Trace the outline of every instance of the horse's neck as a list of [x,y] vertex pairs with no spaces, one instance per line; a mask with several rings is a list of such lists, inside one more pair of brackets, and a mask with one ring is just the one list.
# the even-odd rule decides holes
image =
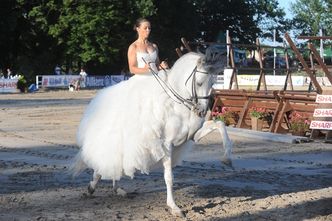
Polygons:
[[191,54],[187,54],[180,58],[179,59],[174,65],[169,75],[168,80],[170,84],[176,86],[178,90],[183,90],[185,86],[186,80],[187,80],[194,69],[196,67],[198,59],[200,58],[200,55],[195,53],[189,53]]

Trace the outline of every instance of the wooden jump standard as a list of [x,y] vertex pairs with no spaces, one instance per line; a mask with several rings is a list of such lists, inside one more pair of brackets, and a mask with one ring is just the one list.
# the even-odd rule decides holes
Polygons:
[[[230,47],[230,61],[233,71],[229,86],[229,89],[215,90],[212,92],[214,99],[212,110],[222,107],[226,107],[231,111],[238,113],[239,118],[235,124],[237,128],[250,128],[250,123],[249,112],[252,107],[261,107],[266,109],[270,113],[271,119],[265,124],[265,128],[270,132],[279,133],[285,133],[289,131],[289,127],[288,116],[291,111],[298,111],[304,116],[311,118],[317,105],[315,101],[316,95],[322,93],[322,89],[315,77],[313,69],[309,67],[291,39],[286,32],[285,38],[301,63],[316,89],[314,92],[302,91],[294,91],[291,79],[291,75],[289,65],[287,48],[284,46],[285,52],[287,73],[285,83],[283,90],[267,90],[261,48],[258,38],[256,42],[256,48],[258,52],[258,58],[260,69],[260,75],[258,84],[256,91],[244,90],[238,89],[236,72],[237,70],[234,60],[233,51],[233,47]],[[311,52],[320,65],[331,83],[332,83],[332,77],[316,50],[311,43],[307,45]],[[187,41],[183,38],[181,40],[187,51],[192,51]],[[179,49],[175,49],[180,57],[183,54]],[[231,46],[231,40],[227,38],[227,44]],[[291,91],[287,91],[288,84],[291,88]],[[234,83],[236,89],[231,88]],[[260,90],[262,85],[264,90]]]

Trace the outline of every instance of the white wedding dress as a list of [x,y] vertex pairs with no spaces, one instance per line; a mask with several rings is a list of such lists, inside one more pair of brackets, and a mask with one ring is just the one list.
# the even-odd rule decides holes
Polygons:
[[156,73],[158,73],[158,70],[156,66],[157,55],[157,51],[155,49],[154,51],[150,53],[144,52],[138,52],[136,53],[137,61],[137,66],[140,68],[144,68],[146,63],[144,62],[147,62],[150,66],[151,69]]
[[[163,158],[167,152],[163,143],[163,135],[164,131],[160,131],[168,117],[165,108],[172,108],[173,102],[158,83],[151,73],[133,75],[128,81],[123,81],[118,84],[101,90],[91,102],[86,109],[78,129],[77,138],[77,143],[81,149],[78,157],[87,167],[91,168],[104,179],[119,180],[123,174],[133,178],[135,170],[139,170],[143,173],[149,173],[151,167]],[[139,68],[145,65],[142,57],[148,62],[155,62],[157,57],[156,51],[149,53],[137,53],[138,64]],[[158,73],[164,80],[167,76],[166,73],[163,70]],[[150,63],[151,69],[157,71],[155,63]]]

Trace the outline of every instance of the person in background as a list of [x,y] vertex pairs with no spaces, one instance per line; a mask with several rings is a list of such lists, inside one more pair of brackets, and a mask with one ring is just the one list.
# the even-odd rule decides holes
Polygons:
[[54,72],[55,75],[61,75],[61,67],[60,69],[59,65],[56,65]]
[[12,73],[10,69],[11,68],[7,68],[7,79],[11,79],[12,77]]
[[149,41],[149,37],[151,30],[151,24],[147,19],[143,18],[138,18],[135,24],[134,29],[137,33],[137,39],[129,46],[127,56],[128,54],[128,59],[129,71],[133,74],[144,74],[151,73],[151,70],[156,73],[161,69],[168,69],[168,64],[164,61],[160,62],[158,53],[158,49],[157,45]]
[[4,78],[4,74],[1,68],[0,70],[0,79],[4,79],[5,77]]
[[79,76],[80,74],[80,86],[84,88],[85,86],[86,88],[86,81],[87,73],[86,73],[84,68],[81,68],[80,71]]
[[80,73],[79,73],[81,77],[86,77],[87,75],[87,74],[83,68],[81,68],[80,71]]

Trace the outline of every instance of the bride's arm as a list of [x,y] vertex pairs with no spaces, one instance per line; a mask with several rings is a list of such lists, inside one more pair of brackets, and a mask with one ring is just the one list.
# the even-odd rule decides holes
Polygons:
[[145,68],[139,68],[137,64],[136,49],[135,45],[133,44],[131,44],[128,49],[128,53],[127,54],[128,58],[128,62],[129,68],[130,73],[135,74],[143,74],[149,72],[149,66],[147,64],[143,67]]

